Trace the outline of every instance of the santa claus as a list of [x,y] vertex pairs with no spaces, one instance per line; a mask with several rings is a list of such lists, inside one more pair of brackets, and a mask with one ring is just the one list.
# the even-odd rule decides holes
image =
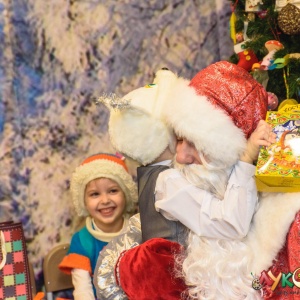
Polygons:
[[[297,248],[296,232],[299,223],[295,217],[300,205],[297,194],[259,194],[255,191],[253,156],[239,169],[242,158],[247,152],[250,135],[258,129],[259,121],[264,120],[267,107],[267,93],[244,69],[227,62],[219,62],[208,67],[198,73],[189,83],[177,81],[169,93],[163,111],[163,115],[166,121],[174,130],[178,138],[176,169],[194,186],[205,191],[200,198],[196,192],[192,192],[190,197],[180,197],[180,188],[174,186],[174,190],[166,187],[165,183],[168,178],[172,179],[172,169],[158,177],[156,192],[156,209],[171,220],[177,220],[190,229],[189,237],[185,247],[181,247],[176,243],[160,239],[151,239],[138,246],[131,234],[131,239],[114,241],[99,255],[98,270],[95,280],[99,287],[97,295],[105,295],[106,299],[177,299],[181,298],[200,299],[260,299],[268,297],[292,297],[296,294],[297,280],[287,282],[287,276],[297,265],[299,255],[291,255]],[[268,126],[264,124],[259,128],[260,143],[265,146],[269,145],[272,137]],[[139,236],[140,228],[137,221],[132,231]],[[283,273],[288,287],[278,284]]]
[[[300,222],[300,216],[299,212],[300,206],[299,193],[258,193],[259,202],[251,222],[249,232],[242,238],[230,239],[226,238],[212,239],[201,232],[201,218],[192,220],[193,213],[183,214],[184,210],[178,206],[164,205],[164,210],[191,229],[189,237],[187,250],[177,257],[179,273],[183,276],[188,287],[188,298],[197,299],[300,299],[300,285],[298,273],[300,265]],[[187,165],[182,167],[185,173],[194,184],[215,193],[216,197],[223,198],[228,177],[224,174],[231,170],[232,163],[239,159],[235,154],[240,145],[246,144],[246,139],[256,126],[259,119],[264,118],[266,97],[263,89],[259,87],[238,67],[225,62],[219,62],[208,67],[197,74],[191,81],[189,87],[195,90],[181,89],[182,95],[177,92],[166,102],[165,116],[169,123],[174,129],[177,135],[186,138],[191,142],[198,153],[202,153],[213,166],[201,165],[202,171],[191,173],[191,169],[197,166]],[[245,140],[236,145],[237,137],[230,136],[232,125],[239,129],[244,134]],[[211,216],[217,219],[221,216],[210,210]],[[247,211],[244,211],[245,219],[240,221],[241,227],[247,218]],[[187,163],[189,158],[185,155],[180,162]],[[183,206],[188,207],[189,203],[182,199]],[[217,118],[215,113],[221,113]],[[227,217],[230,221],[230,212]]]

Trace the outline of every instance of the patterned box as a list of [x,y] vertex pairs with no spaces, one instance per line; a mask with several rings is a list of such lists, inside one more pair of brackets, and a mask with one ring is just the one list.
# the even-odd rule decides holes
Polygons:
[[0,238],[1,242],[0,261],[0,300],[32,300],[30,285],[27,253],[22,224],[20,223],[7,222],[5,223],[0,223]]
[[300,105],[288,105],[278,111],[268,111],[266,118],[267,122],[272,126],[272,130],[276,133],[276,142],[269,147],[262,147],[260,151],[257,163],[256,172],[255,176],[258,190],[266,192],[300,192]]

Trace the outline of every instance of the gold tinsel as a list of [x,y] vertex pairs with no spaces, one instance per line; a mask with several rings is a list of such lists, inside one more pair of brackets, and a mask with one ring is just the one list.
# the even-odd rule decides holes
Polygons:
[[278,16],[278,25],[282,31],[286,34],[291,35],[299,34],[300,32],[300,9],[298,8],[294,5],[289,3],[290,4],[288,4],[282,8]]

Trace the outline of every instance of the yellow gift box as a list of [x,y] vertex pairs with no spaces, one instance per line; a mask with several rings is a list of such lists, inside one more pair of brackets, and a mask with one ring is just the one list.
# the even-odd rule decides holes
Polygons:
[[266,120],[272,127],[273,132],[276,133],[276,143],[275,143],[268,147],[262,147],[259,154],[256,169],[255,177],[258,190],[266,192],[300,192],[300,104],[297,105],[287,105],[278,111],[268,111],[267,113]]

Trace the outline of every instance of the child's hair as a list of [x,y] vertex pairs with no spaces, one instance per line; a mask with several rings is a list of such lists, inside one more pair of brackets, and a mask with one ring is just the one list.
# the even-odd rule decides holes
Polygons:
[[100,178],[108,178],[115,181],[120,187],[125,194],[126,202],[126,207],[124,213],[129,215],[133,214],[136,207],[137,199],[137,187],[131,176],[128,172],[128,168],[123,160],[117,156],[112,154],[101,153],[90,156],[86,159],[77,167],[72,175],[70,186],[70,188],[75,209],[79,216],[89,216],[84,204],[84,197],[86,186],[92,180]]

